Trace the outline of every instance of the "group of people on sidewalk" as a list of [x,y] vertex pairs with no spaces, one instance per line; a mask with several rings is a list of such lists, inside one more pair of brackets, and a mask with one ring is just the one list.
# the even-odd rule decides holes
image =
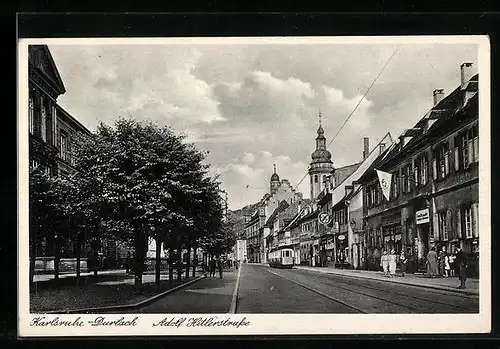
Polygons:
[[216,271],[217,270],[218,270],[220,279],[222,279],[223,275],[223,261],[219,258],[220,259],[216,259],[214,256],[209,262],[209,266],[208,264],[209,269],[209,273],[210,277],[215,277]]
[[[466,253],[459,247],[456,248],[455,254],[447,253],[444,246],[438,254],[433,246],[427,255],[426,263],[428,276],[434,278],[438,276],[447,277],[454,276],[457,274],[460,281],[459,289],[465,289],[466,275],[468,264],[468,259]],[[384,276],[393,277],[396,275],[396,269],[398,257],[394,249],[392,249],[389,253],[384,250],[381,256],[380,265],[383,270]],[[403,250],[399,256],[402,276],[404,277],[406,273],[408,260]]]
[[427,275],[432,278],[439,277],[439,276],[444,277],[454,276],[457,274],[460,281],[459,289],[465,289],[466,277],[466,273],[468,266],[468,258],[465,252],[460,247],[456,247],[455,254],[447,253],[444,246],[438,254],[433,246],[427,255]]

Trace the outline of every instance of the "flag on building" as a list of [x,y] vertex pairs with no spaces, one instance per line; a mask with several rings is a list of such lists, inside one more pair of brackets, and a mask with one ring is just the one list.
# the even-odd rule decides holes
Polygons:
[[383,172],[385,171],[376,170],[379,180],[383,195],[384,195],[387,200],[389,200],[392,180],[392,175],[391,173]]

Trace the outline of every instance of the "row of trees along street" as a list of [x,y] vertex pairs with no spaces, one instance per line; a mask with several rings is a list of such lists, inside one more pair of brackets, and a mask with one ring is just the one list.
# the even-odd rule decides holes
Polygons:
[[[96,254],[97,246],[102,239],[110,238],[127,243],[134,251],[133,268],[136,287],[140,292],[149,238],[155,239],[157,247],[155,267],[156,283],[160,285],[160,247],[162,243],[169,249],[169,279],[173,280],[173,265],[177,266],[177,277],[181,279],[182,269],[181,251],[186,248],[189,256],[199,248],[211,255],[218,255],[229,251],[236,242],[230,224],[223,222],[224,211],[220,195],[218,178],[208,175],[209,166],[202,163],[206,154],[197,150],[194,145],[186,142],[184,136],[177,134],[169,127],[160,127],[152,123],[144,123],[120,118],[113,126],[102,124],[92,134],[75,136],[72,141],[71,150],[76,171],[67,176],[50,176],[39,168],[30,170],[30,281],[33,281],[38,242],[44,238],[53,242],[55,280],[59,277],[60,250],[63,241],[70,241],[75,245],[77,282],[79,282],[82,250],[89,242]],[[190,266],[194,277],[196,265],[188,258],[185,277],[189,277]]]

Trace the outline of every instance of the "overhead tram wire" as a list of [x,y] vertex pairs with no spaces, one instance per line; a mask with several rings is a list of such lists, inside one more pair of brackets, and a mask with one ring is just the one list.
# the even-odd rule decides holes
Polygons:
[[[384,71],[388,64],[392,59],[394,57],[398,50],[400,45],[397,45],[394,51],[391,55],[387,60],[382,68],[366,91],[356,105],[352,111],[348,116],[335,135],[329,143],[328,142],[327,148],[330,146],[340,133],[351,117],[365,98],[377,81]],[[295,187],[295,191],[303,181],[306,177],[307,177],[308,173],[307,171],[305,174],[299,182]]]

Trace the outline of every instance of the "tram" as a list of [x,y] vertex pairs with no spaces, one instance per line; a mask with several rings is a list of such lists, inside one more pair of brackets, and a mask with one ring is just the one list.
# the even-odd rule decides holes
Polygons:
[[290,248],[283,248],[270,252],[268,257],[269,261],[269,266],[273,268],[293,268],[294,264],[294,250]]

